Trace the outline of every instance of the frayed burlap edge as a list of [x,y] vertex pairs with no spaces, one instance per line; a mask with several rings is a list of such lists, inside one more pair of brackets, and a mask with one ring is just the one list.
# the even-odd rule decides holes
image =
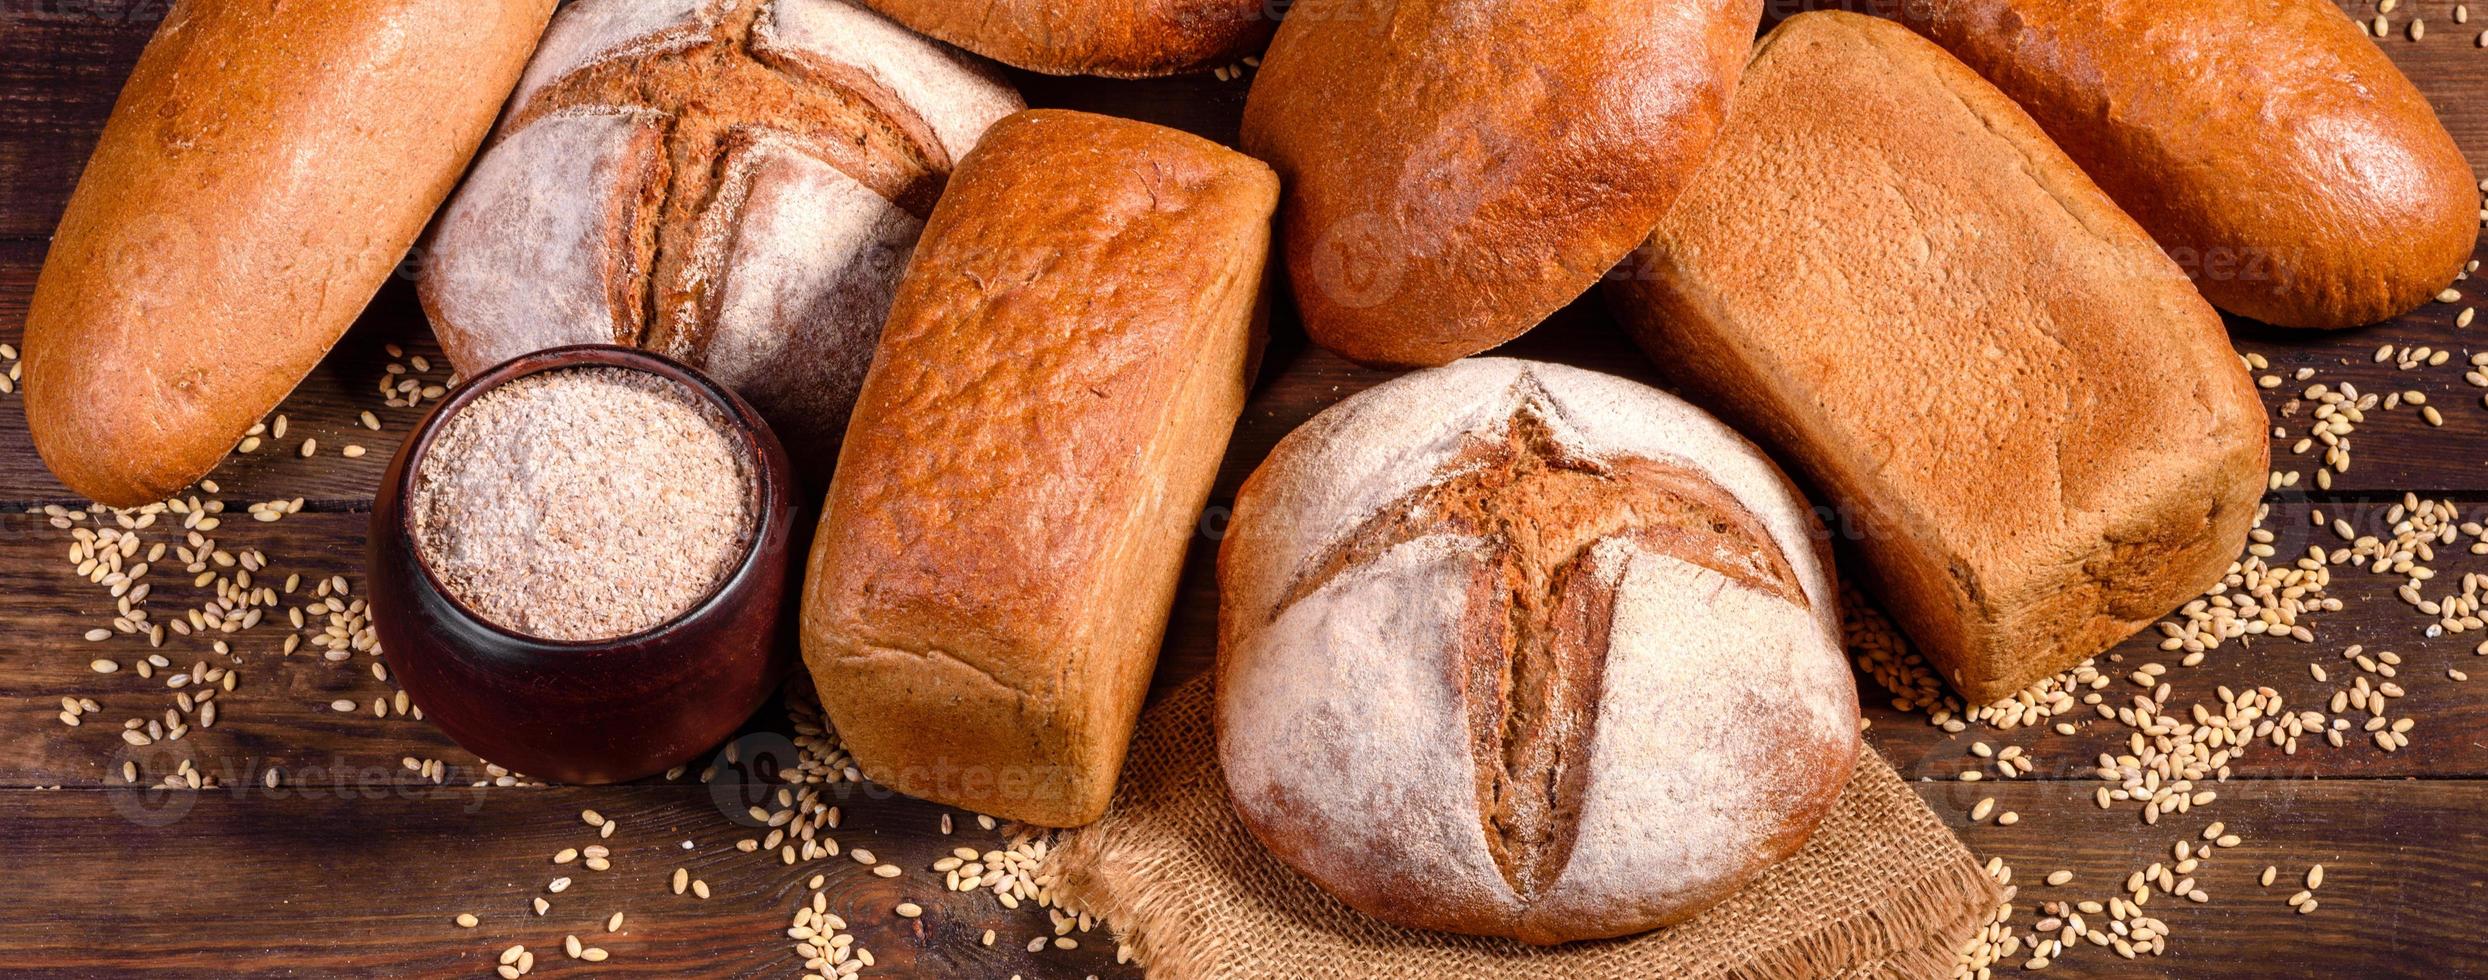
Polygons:
[[[1936,860],[1918,882],[1897,889],[1890,906],[1855,910],[1849,917],[1832,919],[1816,932],[1791,938],[1787,943],[1756,957],[1749,965],[1729,971],[1737,978],[1815,977],[1819,976],[1928,978],[1950,976],[1962,949],[2000,899],[1999,888],[1968,852]],[[1870,753],[1860,764],[1887,765]]]
[[1455,969],[1468,976],[1563,974],[1573,980],[1631,976],[1747,978],[1946,976],[1964,944],[1999,901],[1998,888],[1972,856],[1878,756],[1868,751],[1823,829],[1798,857],[1768,872],[1722,906],[1678,926],[1637,937],[1540,949],[1503,941],[1399,929],[1340,905],[1270,859],[1233,816],[1214,758],[1206,677],[1179,688],[1145,717],[1108,817],[1058,838],[1040,873],[1061,902],[1100,917],[1153,976],[1179,980],[1281,976],[1313,978],[1430,977]]

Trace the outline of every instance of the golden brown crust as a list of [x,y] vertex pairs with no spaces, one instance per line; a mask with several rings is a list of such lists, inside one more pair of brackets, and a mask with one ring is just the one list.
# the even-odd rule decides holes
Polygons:
[[2474,250],[2479,196],[2472,169],[2423,96],[2331,0],[2263,0],[2173,4],[2151,0],[2102,0],[2074,5],[2048,0],[1926,0],[1901,5],[1907,23],[1963,60],[2020,104],[2088,174],[2154,236],[2216,306],[2270,323],[2303,327],[2346,327],[2383,320],[2418,307],[2453,279]]
[[868,5],[923,33],[1012,66],[1048,74],[1139,78],[1202,71],[1232,63],[1261,49],[1278,25],[1268,0],[864,0]]
[[1618,315],[1671,376],[1798,464],[1855,528],[1875,586],[1922,650],[1973,703],[2009,695],[2124,638],[2217,581],[2238,551],[2262,490],[2268,461],[2262,409],[2216,315],[2168,258],[2010,101],[1940,49],[1893,24],[1855,15],[1822,12],[1792,18],[1767,38],[1748,69],[1735,114],[1706,172],[1608,292]]
[[28,313],[25,340],[26,410],[36,447],[56,475],[73,490],[108,504],[137,505],[158,500],[208,473],[248,428],[279,402],[340,337],[399,261],[480,143],[551,13],[552,0],[322,0],[284,5],[184,2],[175,6],[136,65],[60,223]]
[[1524,332],[1587,288],[1654,227],[1710,147],[1759,16],[1759,0],[1601,0],[1587,4],[1532,0],[1304,0],[1293,7],[1254,80],[1243,122],[1243,146],[1275,167],[1288,187],[1281,225],[1292,288],[1308,333],[1320,344],[1361,362],[1396,365],[1437,365],[1496,346]]
[[811,555],[802,638],[826,710],[867,775],[909,794],[1045,826],[1079,825],[1102,813],[1148,681],[1183,554],[1247,387],[1277,182],[1265,166],[1202,139],[1141,123],[1065,111],[1028,111],[998,122],[952,177],[905,276],[855,411]]

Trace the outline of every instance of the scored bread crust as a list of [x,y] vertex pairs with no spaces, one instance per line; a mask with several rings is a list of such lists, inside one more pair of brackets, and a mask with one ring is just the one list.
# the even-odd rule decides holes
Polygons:
[[1203,139],[1141,122],[1038,109],[999,122],[953,177],[900,287],[827,496],[805,583],[801,641],[825,710],[866,776],[907,794],[1046,827],[1091,822],[1105,810],[1151,676],[1183,559],[1245,396],[1260,329],[1276,178],[1259,162]]
[[1775,466],[1723,425],[1671,396],[1621,379],[1556,365],[1486,357],[1406,376],[1339,403],[1287,436],[1242,488],[1221,556],[1218,752],[1241,820],[1278,857],[1351,906],[1399,925],[1551,943],[1640,932],[1697,914],[1803,844],[1845,784],[1859,748],[1855,691],[1840,645],[1834,582],[1812,512]]
[[1201,71],[1230,64],[1261,49],[1278,24],[1270,0],[982,0],[973,4],[954,0],[864,0],[871,6],[919,31],[1006,64],[1046,74],[1138,78]]
[[1735,112],[1705,173],[1607,291],[1616,315],[1683,388],[1783,454],[1835,503],[1870,572],[1856,579],[1878,592],[1918,648],[1972,704],[2009,696],[2118,642],[2218,582],[2242,545],[2267,477],[2262,405],[2219,320],[2178,267],[2007,98],[1936,46],[1887,21],[1827,11],[1793,17],[1766,38],[1747,71]]
[[813,481],[825,476],[898,276],[950,169],[991,123],[1022,106],[1016,94],[974,60],[843,0],[581,0],[558,14],[522,79],[495,138],[440,219],[417,286],[452,365],[471,375],[518,354],[570,343],[617,343],[651,349],[702,368],[758,407]]
[[1970,65],[2029,112],[2075,162],[2169,251],[2216,306],[2278,326],[2337,328],[2381,321],[2424,305],[2459,273],[2477,243],[2479,191],[2473,170],[2424,97],[2375,42],[2332,0],[2281,0],[2172,4],[2151,0],[1915,0],[1901,6],[1904,21]]
[[1320,345],[1360,362],[1401,366],[1436,366],[1508,342],[1581,294],[1647,235],[1700,164],[1723,117],[1760,14],[1760,0],[1300,0],[1291,9],[1255,76],[1242,120],[1241,145],[1276,168],[1287,186],[1280,229],[1291,287],[1307,333]]

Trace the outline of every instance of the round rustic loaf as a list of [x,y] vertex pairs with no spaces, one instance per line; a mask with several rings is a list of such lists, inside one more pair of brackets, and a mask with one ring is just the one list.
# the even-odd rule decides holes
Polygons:
[[1290,7],[1251,85],[1241,122],[1240,145],[1281,174],[1281,253],[1302,324],[1312,341],[1358,362],[1409,367],[1437,366],[1509,342],[1582,294],[1646,237],[1706,158],[1752,46],[1761,0],[1299,0]]
[[453,364],[468,375],[527,352],[574,343],[616,343],[649,349],[701,367],[751,402],[816,478],[830,465],[906,258],[951,168],[991,123],[1021,108],[1021,99],[986,66],[843,0],[579,0],[555,16],[487,150],[440,217],[418,284],[422,301]]
[[1220,557],[1219,754],[1241,820],[1278,857],[1351,906],[1398,925],[1550,943],[1631,934],[1692,917],[1800,847],[1836,801],[1860,752],[1856,694],[1840,643],[1833,578],[1806,501],[1758,450],[1703,412],[1649,387],[1580,369],[1508,359],[1473,359],[1393,380],[1332,407],[1284,439],[1242,489]]

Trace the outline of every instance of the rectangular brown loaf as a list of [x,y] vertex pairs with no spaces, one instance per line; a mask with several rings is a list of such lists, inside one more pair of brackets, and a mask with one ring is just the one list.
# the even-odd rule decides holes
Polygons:
[[59,224],[29,308],[25,334],[26,413],[35,445],[50,468],[71,490],[119,507],[153,503],[204,475],[305,376],[361,312],[455,183],[518,77],[553,8],[554,0],[319,0],[281,4],[188,0],[175,4],[134,68]]
[[1943,51],[1893,23],[1828,11],[1791,18],[1764,40],[1750,64],[1720,147],[1665,223],[1608,288],[1611,304],[1652,356],[1684,386],[1801,468],[1840,508],[1834,530],[1853,536],[1869,567],[1851,577],[1879,591],[1921,651],[1973,703],[2003,697],[2114,644],[2218,581],[2240,549],[2266,478],[2262,408],[2218,318],[2176,266],[2008,99]]
[[803,647],[827,713],[865,774],[906,794],[1049,827],[1083,824],[1103,813],[1149,681],[1186,546],[1245,396],[1258,334],[1277,178],[1261,163],[1202,139],[1148,124],[1066,111],[1029,111],[998,122],[955,171],[906,272],[850,424],[811,556],[803,609]]

